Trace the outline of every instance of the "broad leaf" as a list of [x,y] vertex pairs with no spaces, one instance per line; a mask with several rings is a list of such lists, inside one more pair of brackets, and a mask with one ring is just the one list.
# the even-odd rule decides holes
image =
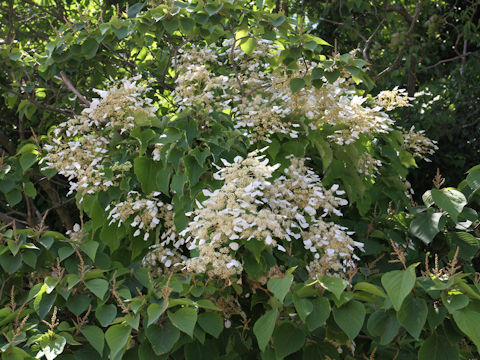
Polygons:
[[412,296],[408,296],[403,303],[400,309],[397,314],[397,318],[400,323],[410,334],[414,338],[418,339],[427,319],[428,309],[427,305],[424,299],[419,298]]
[[366,313],[364,305],[358,301],[354,300],[343,305],[339,308],[333,308],[333,315],[334,319],[337,324],[347,335],[350,340],[353,340],[359,333],[363,325]]
[[268,281],[267,286],[268,290],[270,290],[279,301],[283,303],[283,301],[285,297],[288,292],[293,281],[293,276],[292,274],[288,274],[283,277],[284,278],[276,277],[272,278]]
[[411,265],[405,270],[401,270],[391,271],[382,275],[381,281],[384,288],[385,288],[395,310],[399,310],[404,300],[412,290],[416,282],[415,265]]
[[174,326],[175,326],[180,330],[193,337],[193,332],[195,325],[197,321],[197,311],[193,308],[189,307],[185,307],[179,309],[175,312],[168,311],[168,316]]
[[279,314],[277,310],[270,310],[259,318],[254,324],[253,331],[257,339],[258,344],[261,351],[265,351],[265,349],[273,333],[278,315]]

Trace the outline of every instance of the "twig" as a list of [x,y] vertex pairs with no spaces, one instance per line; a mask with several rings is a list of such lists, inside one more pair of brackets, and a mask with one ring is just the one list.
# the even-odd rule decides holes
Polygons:
[[[404,44],[401,48],[397,56],[391,65],[382,71],[376,76],[375,81],[387,73],[394,70],[398,65],[399,61],[402,59],[403,53],[407,45],[406,38],[410,36],[413,31],[421,10],[422,2],[418,2],[415,9],[414,16],[410,17],[407,12],[408,17],[406,17],[404,13],[397,9],[395,11],[400,12],[406,19],[410,19],[410,25],[405,35],[405,39]],[[388,7],[386,11],[394,11],[392,10],[388,10]],[[406,11],[403,7],[402,9]]]
[[91,102],[84,97],[72,84],[67,77],[64,71],[60,71],[61,78],[60,78],[56,76],[54,77],[63,81],[63,82],[67,87],[69,89],[85,104],[88,106],[90,106]]

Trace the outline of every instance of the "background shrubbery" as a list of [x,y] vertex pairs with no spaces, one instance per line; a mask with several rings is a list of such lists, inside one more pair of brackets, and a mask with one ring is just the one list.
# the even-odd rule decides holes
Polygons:
[[[87,1],[30,2],[1,1],[1,90],[0,164],[1,276],[0,343],[3,359],[151,359],[274,358],[473,359],[480,349],[480,290],[477,258],[480,169],[476,166],[475,129],[475,84],[478,35],[472,29],[478,25],[476,4],[450,8],[442,2],[372,5],[367,2],[287,3],[230,1],[97,4]],[[457,59],[444,61],[448,49],[424,46],[433,37],[450,41],[452,36],[467,44]],[[464,138],[449,130],[458,127],[473,145],[464,151]],[[403,42],[395,44],[391,29],[399,29]],[[380,62],[394,65],[378,78]],[[444,30],[456,19],[456,36]],[[439,140],[440,150],[432,154],[437,146],[424,135]],[[419,89],[430,93],[409,99]],[[393,89],[406,86],[407,93]]]

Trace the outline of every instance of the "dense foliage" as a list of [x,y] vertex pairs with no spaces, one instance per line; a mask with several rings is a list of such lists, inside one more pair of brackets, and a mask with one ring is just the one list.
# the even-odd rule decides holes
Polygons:
[[[447,187],[440,172],[433,178],[433,188],[422,195],[422,206],[415,203],[407,176],[419,161],[433,160],[438,146],[421,131],[406,127],[405,112],[415,110],[408,92],[392,86],[374,89],[367,60],[359,58],[355,51],[344,53],[309,31],[310,22],[273,2],[222,1],[218,2],[148,2],[114,6],[87,1],[58,1],[53,9],[48,1],[2,2],[0,55],[5,66],[0,75],[3,116],[17,121],[2,123],[0,137],[3,154],[0,164],[1,247],[0,323],[2,359],[166,359],[281,358],[466,359],[477,358],[480,347],[480,280],[474,259],[480,249],[478,227],[480,168],[473,166],[458,187]],[[38,18],[33,28],[27,17]]]

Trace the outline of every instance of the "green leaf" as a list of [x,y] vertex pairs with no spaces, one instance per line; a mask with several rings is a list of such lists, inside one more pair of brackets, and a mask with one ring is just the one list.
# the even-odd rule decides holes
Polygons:
[[204,312],[198,316],[198,323],[203,330],[217,339],[223,329],[223,318],[219,314],[211,312]]
[[426,339],[421,346],[418,353],[418,360],[458,360],[459,358],[458,346],[451,343],[447,337],[440,335],[435,332]]
[[305,298],[301,298],[295,294],[293,296],[293,302],[296,310],[299,316],[303,322],[305,322],[307,317],[308,316],[312,313],[313,309],[313,304],[311,300]]
[[222,309],[218,307],[211,301],[207,299],[201,299],[197,301],[197,306],[206,309],[208,309],[218,311],[222,311]]
[[89,326],[81,327],[81,331],[84,336],[85,336],[89,343],[101,356],[103,355],[104,343],[105,343],[104,338],[104,334],[102,330],[98,327],[96,326]]
[[417,214],[410,224],[409,230],[411,234],[422,240],[425,244],[429,244],[439,232],[444,228],[445,222],[441,221],[443,213],[438,212],[429,211]]
[[22,349],[17,347],[10,347],[5,350],[2,354],[2,360],[17,360],[32,359],[32,357],[26,352]]
[[449,313],[452,313],[456,311],[466,307],[469,303],[471,299],[467,296],[463,294],[456,294],[448,295],[444,292],[443,291],[441,297],[443,303],[447,309]]
[[405,270],[399,270],[391,271],[382,275],[381,282],[387,293],[390,299],[395,310],[398,311],[400,308],[404,300],[412,290],[416,282],[415,265],[411,265]]
[[190,155],[188,155],[183,157],[183,159],[185,166],[186,173],[188,177],[190,184],[190,186],[194,186],[198,181],[200,177],[205,171],[200,165],[197,161],[195,157]]
[[117,309],[115,305],[111,304],[105,305],[107,304],[103,304],[98,306],[95,312],[95,316],[99,322],[102,326],[102,327],[106,327],[111,324],[116,317],[117,313]]
[[119,324],[111,326],[106,332],[105,335],[105,339],[110,350],[110,359],[121,359],[122,355],[124,352],[128,343],[130,336],[131,329],[128,325],[124,324]]
[[6,252],[0,255],[0,264],[3,269],[9,274],[13,274],[14,273],[21,267],[22,263],[22,258],[19,253],[17,256],[12,256],[10,253]]
[[272,292],[277,299],[278,299],[282,304],[285,297],[288,292],[293,281],[293,274],[289,274],[282,278],[278,277],[274,277],[269,280],[267,284],[267,286],[268,290]]
[[145,4],[145,2],[140,2],[129,6],[128,9],[127,14],[129,18],[133,18],[137,16],[137,14],[141,11]]
[[324,71],[324,75],[327,80],[329,83],[333,83],[337,80],[340,75],[340,74],[339,70],[336,69],[332,71]]
[[425,205],[425,206],[430,207],[434,204],[434,199],[433,201],[431,190],[427,190],[422,196],[422,199]]
[[327,298],[322,297],[322,298],[312,300],[313,306],[313,311],[308,316],[306,320],[307,328],[308,326],[309,331],[313,331],[321,326],[328,318],[330,314],[331,310],[330,304]]
[[40,342],[40,346],[47,360],[52,360],[62,353],[66,344],[66,340],[65,337],[61,336],[55,334],[53,337],[48,336],[43,338]]
[[435,307],[431,306],[428,311],[427,319],[429,326],[432,331],[435,330],[436,327],[443,322],[447,313],[447,309],[443,306],[439,306]]
[[99,43],[93,38],[88,38],[83,42],[82,47],[82,52],[85,56],[86,59],[92,59],[96,55],[99,45]]
[[22,201],[22,193],[16,188],[14,188],[14,189],[5,194],[6,199],[11,207],[13,207]]
[[400,326],[395,316],[395,313],[391,311],[387,311],[380,309],[371,314],[368,320],[367,324],[367,328],[370,334],[375,337],[380,337],[380,345],[386,345],[390,343],[398,333]]
[[207,4],[205,7],[206,12],[211,16],[219,12],[223,7],[223,3],[220,2],[218,5],[212,4]]
[[86,295],[80,295],[78,296],[71,296],[68,300],[67,304],[67,308],[75,315],[79,316],[80,315],[87,310],[90,303],[91,303],[91,299]]
[[325,276],[321,276],[323,277],[318,277],[318,278],[320,285],[326,289],[334,294],[337,298],[339,301],[341,295],[347,286],[348,285],[346,281],[344,279]]
[[81,244],[80,247],[82,250],[82,251],[86,253],[89,258],[93,261],[95,260],[95,256],[98,248],[99,247],[99,243],[95,241],[88,241],[88,242]]
[[480,169],[477,169],[470,172],[469,173],[466,178],[467,183],[472,190],[472,194],[476,192],[479,188],[480,190]]
[[90,280],[85,283],[86,287],[98,297],[102,300],[104,296],[108,289],[109,285],[108,281],[103,279],[92,279],[94,280]]
[[305,82],[304,79],[300,78],[293,78],[295,79],[291,79],[289,85],[292,92],[293,93],[295,93],[299,91],[305,86]]
[[470,303],[467,307],[453,312],[453,317],[455,322],[462,332],[466,334],[472,341],[476,346],[478,351],[480,352],[480,333],[479,329],[480,319],[480,306],[476,305],[479,303]]
[[306,337],[303,331],[295,326],[292,322],[288,321],[284,321],[276,328],[273,334],[273,340],[274,344],[275,352],[278,358],[282,359],[287,356],[296,352],[302,348],[305,342]]
[[333,317],[337,325],[343,330],[350,340],[353,340],[359,333],[363,325],[366,313],[365,309],[363,304],[355,300],[353,300],[337,308],[333,308]]
[[33,199],[36,197],[37,193],[37,192],[32,182],[25,182],[23,186],[23,190],[27,196],[28,196]]
[[153,303],[149,305],[147,309],[148,321],[147,326],[149,326],[157,321],[160,316],[164,313],[168,306],[168,301],[163,301],[165,302],[161,305],[160,305]]
[[172,323],[174,325],[180,330],[187,334],[191,337],[193,337],[193,332],[197,319],[197,311],[193,308],[189,307],[181,308],[175,312],[168,311],[168,316]]
[[397,314],[397,318],[399,322],[408,332],[414,338],[418,339],[427,319],[428,312],[428,308],[425,300],[421,298],[417,298],[413,296],[408,296],[403,303],[400,309]]
[[180,20],[180,25],[183,30],[187,32],[190,32],[195,26],[195,21],[189,17],[181,17]]
[[431,189],[432,198],[436,205],[449,213],[453,220],[453,221],[457,222],[458,215],[462,212],[463,208],[467,203],[465,196],[459,191],[455,189],[451,188],[446,188],[441,190],[435,189]]
[[277,310],[271,310],[267,312],[258,319],[254,324],[253,331],[257,339],[258,345],[261,351],[265,351],[265,349],[273,333],[275,326],[276,321],[279,314]]
[[161,169],[159,163],[147,158],[143,157],[139,157],[134,159],[134,172],[141,184],[143,192],[146,194],[149,194],[157,189],[157,174]]
[[19,160],[21,167],[24,172],[27,170],[36,162],[37,156],[35,153],[25,153],[23,154],[22,154]]
[[173,347],[180,337],[180,331],[174,326],[170,322],[166,322],[161,326],[153,325],[148,327],[146,331],[146,335],[156,355],[160,355],[165,354],[171,351]]
[[377,296],[382,298],[386,298],[386,296],[387,296],[383,290],[383,289],[376,285],[366,282],[360,282],[356,284],[355,283],[354,289],[358,291],[363,291]]
[[170,186],[171,190],[176,193],[180,195],[184,194],[183,193],[186,178],[185,173],[181,172],[177,172],[173,177]]
[[59,249],[58,248],[58,252],[59,260],[61,261],[65,260],[67,258],[75,252],[75,249],[71,246],[66,246]]
[[457,246],[460,249],[458,254],[461,259],[466,259],[470,260],[477,253],[480,248],[479,240],[475,237],[469,233],[465,232],[447,232],[447,239],[452,250],[456,251]]
[[271,20],[273,26],[278,27],[282,25],[285,22],[286,18],[285,16],[277,14],[272,14],[271,16],[272,20],[272,22]]
[[240,46],[243,51],[248,55],[250,55],[254,50],[257,44],[257,42],[255,38],[251,37],[243,41],[242,42]]

